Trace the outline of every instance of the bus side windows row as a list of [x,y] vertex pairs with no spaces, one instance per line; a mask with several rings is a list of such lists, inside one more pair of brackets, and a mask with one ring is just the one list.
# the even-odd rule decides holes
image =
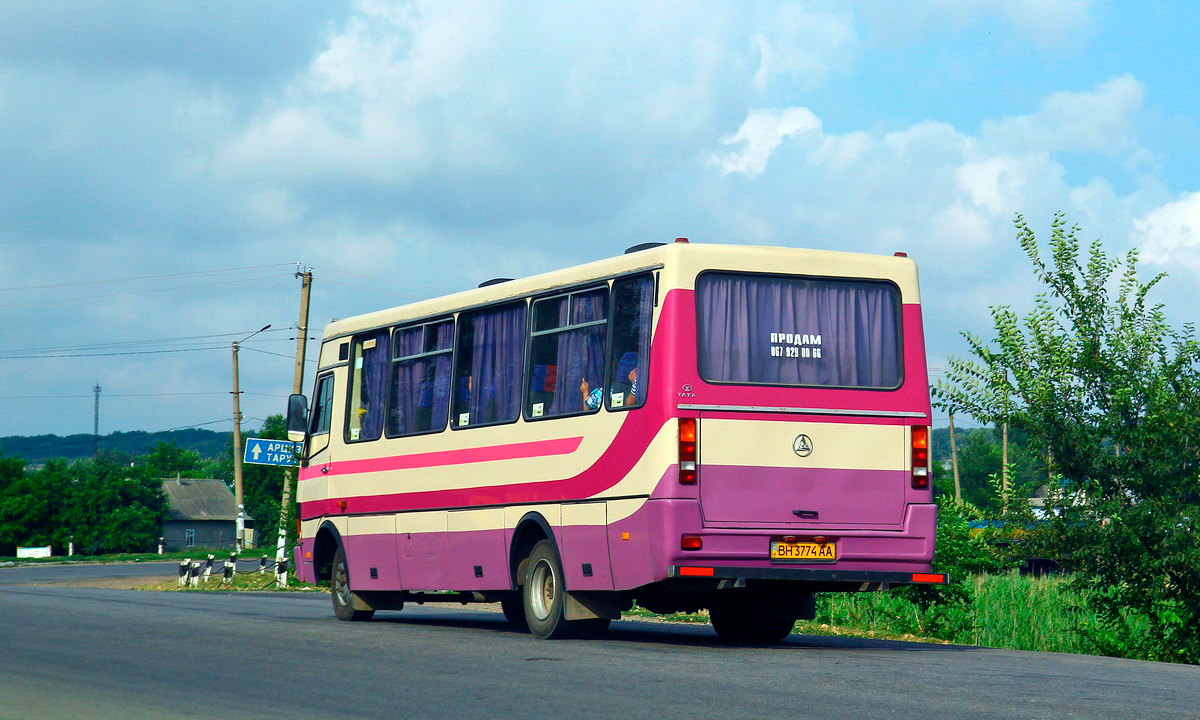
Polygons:
[[[345,440],[355,442],[442,431],[448,423],[454,429],[513,421],[522,415],[531,420],[632,408],[644,403],[654,296],[654,278],[648,273],[614,280],[611,289],[605,284],[532,300],[519,300],[460,313],[457,320],[447,317],[395,329],[374,331],[354,338],[349,351],[350,381]],[[319,380],[318,397],[332,399],[332,375],[328,384]],[[526,368],[526,340],[530,343]]]

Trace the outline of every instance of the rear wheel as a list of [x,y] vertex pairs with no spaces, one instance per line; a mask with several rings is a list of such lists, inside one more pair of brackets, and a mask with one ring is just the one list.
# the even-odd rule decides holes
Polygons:
[[529,632],[530,630],[525,614],[522,596],[517,595],[509,599],[501,600],[501,606],[504,616],[514,628],[512,629],[522,632]]
[[569,637],[576,628],[565,617],[565,593],[561,564],[553,544],[548,540],[541,540],[534,546],[526,564],[526,575],[522,593],[524,614],[530,631],[536,636],[543,639],[555,639]]
[[732,644],[761,645],[778,643],[789,636],[795,624],[795,618],[787,616],[763,616],[758,613],[754,603],[742,602],[721,602],[710,608],[710,617],[711,623],[719,638],[724,642]]
[[350,587],[348,569],[344,549],[339,547],[335,553],[331,570],[331,588],[332,602],[335,616],[340,620],[347,621],[363,621],[370,620],[374,614],[374,610],[358,610],[353,607],[355,596]]

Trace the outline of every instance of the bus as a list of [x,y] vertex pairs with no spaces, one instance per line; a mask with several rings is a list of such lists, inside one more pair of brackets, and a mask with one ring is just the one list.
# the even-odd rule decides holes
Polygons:
[[288,431],[304,442],[297,492],[300,536],[294,555],[300,580],[330,584],[335,617],[352,622],[424,601],[498,602],[509,623],[540,638],[597,637],[635,604],[654,613],[707,611],[721,641],[760,645],[785,639],[798,619],[813,619],[815,592],[876,591],[903,584],[946,582],[931,570],[937,520],[927,464],[931,413],[916,265],[902,253],[885,256],[801,249],[691,243],[681,239],[632,247],[625,255],[522,279],[496,279],[468,291],[332,322],[323,335],[311,408],[300,394],[289,399]]

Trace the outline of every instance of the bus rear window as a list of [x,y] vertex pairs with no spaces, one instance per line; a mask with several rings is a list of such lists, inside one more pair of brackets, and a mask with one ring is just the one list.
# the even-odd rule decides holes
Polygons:
[[900,302],[898,287],[886,281],[707,272],[697,279],[698,356],[700,376],[709,382],[751,384],[891,389],[899,387],[902,376]]

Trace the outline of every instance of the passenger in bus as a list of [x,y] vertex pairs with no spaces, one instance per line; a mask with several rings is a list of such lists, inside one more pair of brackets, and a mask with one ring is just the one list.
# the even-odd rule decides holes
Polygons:
[[638,404],[637,397],[639,392],[637,378],[637,371],[638,355],[635,351],[622,353],[619,360],[612,392],[613,396],[621,395],[621,405],[630,406]]
[[581,378],[581,384],[580,388],[584,409],[591,411],[599,409],[602,403],[602,392],[601,387],[591,388],[586,378]]

